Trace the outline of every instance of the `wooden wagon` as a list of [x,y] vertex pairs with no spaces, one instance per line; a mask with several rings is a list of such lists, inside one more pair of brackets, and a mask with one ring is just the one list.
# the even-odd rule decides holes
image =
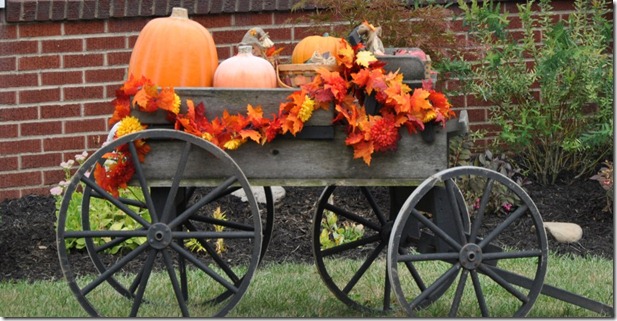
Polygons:
[[[443,128],[436,126],[433,140],[428,142],[419,135],[403,134],[397,151],[374,156],[370,166],[353,157],[353,151],[345,146],[343,129],[331,126],[332,114],[322,110],[311,119],[301,137],[281,137],[265,145],[247,144],[237,150],[226,152],[200,138],[175,130],[156,127],[165,123],[159,118],[145,119],[151,129],[124,136],[99,149],[82,165],[67,188],[60,210],[57,235],[59,256],[64,274],[73,292],[85,310],[93,316],[103,315],[111,305],[125,307],[128,315],[157,316],[173,308],[181,316],[224,316],[235,306],[247,290],[273,235],[274,206],[270,186],[323,186],[324,190],[315,203],[312,224],[312,246],[316,267],[325,284],[338,299],[352,307],[364,310],[389,311],[399,305],[412,317],[418,309],[442,303],[448,316],[467,315],[494,316],[505,311],[508,316],[525,316],[541,293],[604,314],[613,314],[613,308],[543,283],[547,268],[548,243],[541,216],[532,200],[520,186],[502,174],[480,167],[448,167],[448,136],[468,131],[465,111]],[[136,142],[145,139],[152,148],[143,163],[135,162],[136,171],[128,193],[115,198],[103,189],[90,175],[95,165],[105,163],[104,155],[125,144],[137,160]],[[276,113],[279,104],[292,90],[234,90],[177,88],[181,96],[205,103],[208,111],[215,115],[223,109],[243,110],[247,103],[261,102],[265,114]],[[72,241],[81,241],[98,272],[94,277],[75,275],[67,246]],[[120,229],[105,228],[100,219],[101,203],[131,222]],[[504,193],[511,195],[515,206],[508,214],[493,207],[495,197]],[[500,239],[516,234],[527,240],[522,247],[507,247]],[[263,187],[266,197],[265,209],[261,209],[252,192],[252,187]],[[244,203],[231,193],[241,188],[248,200]],[[467,190],[470,180],[480,181],[480,190]],[[78,191],[83,191],[83,202],[75,205],[72,200]],[[71,217],[71,206],[81,206],[79,218]],[[123,245],[123,249],[114,255],[106,254]]]

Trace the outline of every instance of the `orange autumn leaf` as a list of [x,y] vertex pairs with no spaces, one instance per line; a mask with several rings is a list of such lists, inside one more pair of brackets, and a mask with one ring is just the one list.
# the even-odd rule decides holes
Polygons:
[[354,159],[361,158],[362,158],[365,163],[370,166],[373,151],[374,151],[373,147],[373,143],[369,141],[370,142],[361,142],[354,145],[353,144],[354,154]]
[[261,135],[258,131],[251,129],[244,129],[239,132],[240,136],[244,139],[249,138],[255,142],[259,143],[261,139]]

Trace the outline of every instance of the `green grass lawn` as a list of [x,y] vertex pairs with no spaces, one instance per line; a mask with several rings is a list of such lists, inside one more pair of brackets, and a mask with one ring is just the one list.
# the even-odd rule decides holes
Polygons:
[[[248,289],[240,301],[229,313],[228,317],[326,317],[330,318],[343,317],[405,317],[405,313],[399,308],[398,301],[393,304],[394,310],[387,314],[370,314],[351,309],[334,297],[323,283],[314,265],[308,264],[281,263],[270,263],[258,268]],[[7,317],[84,317],[89,316],[82,308],[64,280],[31,282],[8,282],[0,283],[0,316]],[[596,258],[583,259],[550,255],[545,284],[550,284],[613,307],[614,293],[613,261]],[[598,314],[541,294],[529,314],[528,317],[602,317]],[[156,317],[177,316],[177,304],[168,286],[162,286],[166,274],[156,273],[149,283],[153,285],[150,294],[166,296],[162,304],[143,304],[139,315]],[[130,310],[130,303],[118,296],[113,290],[100,293],[105,301],[103,315],[127,315]],[[447,312],[449,301],[441,299],[426,310],[420,311],[417,315],[426,317],[443,316],[443,310]],[[198,274],[189,284],[197,288],[197,293],[208,293],[208,285],[203,282],[203,274]],[[487,300],[502,300],[498,297],[487,295]],[[375,282],[382,283],[382,278],[376,277]]]

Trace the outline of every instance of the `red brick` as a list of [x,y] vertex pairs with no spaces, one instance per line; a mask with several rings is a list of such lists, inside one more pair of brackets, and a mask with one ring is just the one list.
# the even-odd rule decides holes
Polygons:
[[21,156],[21,169],[31,169],[49,167],[59,166],[62,161],[62,153],[51,153],[47,154],[35,154],[25,155]]
[[105,116],[110,116],[113,114],[114,108],[113,104],[111,102],[112,99],[109,99],[109,101],[99,102],[84,103],[84,116],[98,116],[96,115]]
[[19,95],[19,101],[21,104],[36,103],[46,102],[59,101],[60,99],[60,88],[50,88],[52,89],[28,90],[20,91],[18,97]]
[[65,18],[65,14],[66,2],[64,1],[60,1],[56,0],[52,2],[51,15],[51,19],[54,20],[64,20]]
[[273,22],[273,17],[272,13],[241,13],[235,15],[234,22],[234,26],[248,26],[247,31],[251,27],[255,25],[271,25]]
[[73,137],[61,137],[47,138],[43,139],[43,150],[47,152],[48,151],[55,151],[78,150],[83,150],[85,147],[84,136],[75,136]]
[[112,11],[111,13],[113,17],[125,17],[125,1],[127,0],[112,0],[111,3]]
[[[206,28],[218,28],[227,27],[231,26],[231,15],[209,15],[205,16],[201,16],[193,17],[192,19],[200,23]],[[216,43],[216,38],[215,41]]]
[[36,17],[37,5],[37,1],[29,0],[23,0],[22,3],[22,12],[21,21],[34,21]]
[[20,130],[21,136],[38,136],[45,135],[62,134],[62,123],[59,121],[49,121],[47,122],[25,122],[20,124]]
[[41,152],[41,139],[30,139],[28,140],[18,140],[6,141],[0,142],[0,155],[16,155],[26,153],[37,153]]
[[20,172],[18,173],[4,173],[2,178],[0,181],[0,188],[13,187],[28,186],[39,185],[42,183],[41,174],[37,172]]
[[[286,41],[290,41],[292,33],[291,34],[291,29],[280,29],[282,28],[276,29],[267,29],[263,29],[268,33],[269,37],[275,44],[277,47],[284,46],[280,42]],[[293,50],[293,48],[290,49]]]
[[106,131],[106,125],[104,119],[83,119],[85,120],[70,121],[66,121],[64,125],[65,129],[65,133],[80,133],[87,132]]
[[107,134],[100,134],[98,135],[89,135],[86,137],[87,141],[87,148],[90,149],[95,150],[100,148],[105,141],[107,137]]
[[274,15],[274,23],[272,24],[276,25],[287,24],[304,15],[303,11],[298,13],[284,12],[276,12],[278,13]]
[[36,119],[38,116],[38,107],[21,107],[19,108],[4,108],[0,109],[0,122],[5,121],[18,121]]
[[465,108],[468,113],[469,119],[470,122],[475,123],[482,122],[486,122],[487,120],[486,109]]
[[64,40],[46,40],[42,42],[42,53],[54,53],[77,52],[81,52],[84,48],[82,39],[68,39]]
[[19,190],[11,189],[13,190],[0,190],[0,201],[7,200],[16,199],[21,197]]
[[41,74],[42,81],[42,85],[46,86],[47,85],[57,85],[74,84],[78,84],[83,83],[83,71],[61,71],[59,72],[46,72]]
[[98,7],[96,15],[98,19],[105,19],[110,17],[111,6],[110,1],[111,0],[98,0]]
[[15,71],[17,66],[17,61],[16,57],[0,57],[0,72],[5,71]]
[[66,101],[75,100],[92,99],[96,99],[103,98],[103,88],[98,86],[83,87],[67,87],[63,88],[64,100]]
[[107,53],[107,63],[109,66],[122,65],[127,66],[130,61],[131,54],[130,50],[125,52],[113,52]]
[[34,40],[30,41],[26,40],[25,41],[21,40],[22,41],[7,41],[1,43],[2,53],[9,53],[13,55],[34,54],[38,53],[38,41]]
[[125,68],[116,68],[114,69],[90,70],[85,71],[85,81],[90,84],[94,83],[107,82],[116,82],[124,80]]
[[33,73],[25,73],[21,74],[0,74],[0,84],[4,84],[2,86],[3,88],[26,87],[33,87],[38,85],[38,78],[37,74]]
[[61,35],[61,24],[55,23],[34,23],[32,24],[19,24],[19,35],[20,39],[25,38],[34,37],[38,37],[57,36]]
[[89,51],[103,50],[118,49],[122,49],[127,48],[126,43],[126,37],[120,36],[122,37],[108,37],[86,38],[86,50]]
[[5,23],[0,25],[0,39],[6,40],[7,39],[16,39],[17,37],[17,33],[18,25],[16,24],[7,24]]
[[99,53],[95,54],[71,54],[63,55],[63,68],[75,68],[90,67],[103,66],[104,62],[104,55]]
[[213,33],[213,36],[214,40],[217,45],[230,44],[234,44],[234,45],[240,42],[246,32],[246,30],[242,31],[243,30],[228,30],[224,31],[218,31]]
[[78,104],[69,104],[67,105],[53,105],[41,106],[41,119],[57,119],[75,117],[81,116],[81,106]]
[[37,14],[36,19],[39,21],[44,21],[49,20],[50,16],[49,17],[50,14],[51,2],[47,1],[39,1],[38,3]]
[[93,20],[91,21],[76,21],[66,22],[64,25],[64,31],[66,35],[94,34],[103,33],[105,32],[105,21],[97,20]]
[[48,195],[50,194],[49,189],[51,188],[47,187],[34,187],[32,188],[24,188],[20,190],[21,192],[21,197],[28,195]]
[[18,168],[19,164],[19,161],[17,156],[13,156],[11,157],[0,157],[0,169],[2,169],[2,171],[14,171],[20,169]]
[[[8,91],[6,92],[0,92],[0,104],[5,105],[12,105],[16,104],[17,101],[16,96],[17,98],[17,93],[13,91]],[[2,114],[5,113],[5,109],[0,109],[0,120],[2,120]]]
[[[46,185],[51,186],[55,186],[61,181],[65,180],[64,171],[60,170],[44,170],[46,171],[42,171],[43,179],[43,184]],[[48,195],[51,187],[47,188],[46,187],[46,191]]]
[[51,69],[56,69],[60,67],[60,57],[56,55],[52,56],[49,55],[45,56],[35,56],[23,57],[19,58],[18,63],[18,71],[30,70]]
[[18,125],[16,124],[10,124],[6,125],[0,124],[0,139],[10,138],[14,138],[19,136]]
[[115,20],[111,23],[108,24],[108,32],[113,33],[118,33],[137,32],[141,31],[145,25],[149,22],[150,19],[144,18],[139,19],[129,19]]

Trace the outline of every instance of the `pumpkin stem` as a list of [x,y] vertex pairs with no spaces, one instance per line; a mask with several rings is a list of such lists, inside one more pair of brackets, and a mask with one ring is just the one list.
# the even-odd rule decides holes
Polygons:
[[172,12],[170,16],[171,17],[179,18],[188,19],[188,10],[184,8],[178,7],[173,7],[172,10]]

